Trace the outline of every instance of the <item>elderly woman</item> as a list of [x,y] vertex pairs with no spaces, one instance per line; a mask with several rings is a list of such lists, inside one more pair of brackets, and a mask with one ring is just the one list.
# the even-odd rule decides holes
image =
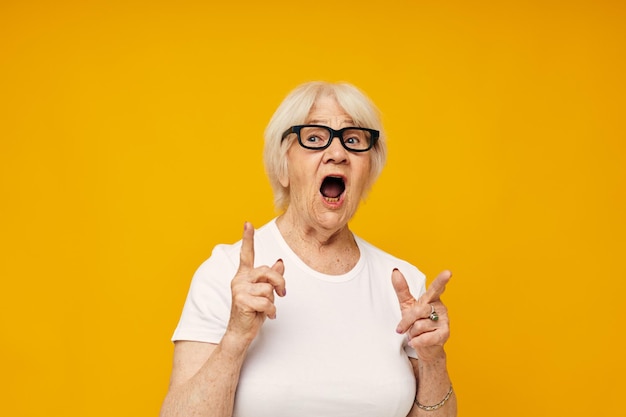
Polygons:
[[219,245],[195,273],[179,324],[174,333],[175,349],[170,386],[160,416],[330,417],[335,416],[375,417],[390,416],[456,416],[456,400],[447,371],[444,344],[449,337],[448,314],[440,299],[451,273],[443,271],[426,291],[424,275],[413,266],[382,251],[351,233],[348,223],[385,164],[385,139],[376,107],[352,85],[315,82],[299,86],[280,105],[266,129],[264,158],[277,205],[282,214],[257,230],[245,222],[242,240],[233,245]]

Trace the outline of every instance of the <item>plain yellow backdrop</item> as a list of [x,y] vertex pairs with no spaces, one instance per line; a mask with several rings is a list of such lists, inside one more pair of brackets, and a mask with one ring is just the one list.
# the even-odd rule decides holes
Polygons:
[[155,416],[167,388],[173,347],[169,339],[178,319],[192,274],[216,244],[238,241],[245,219],[259,226],[276,215],[261,160],[263,129],[280,100],[300,82],[319,79],[352,82],[368,93],[381,109],[389,138],[389,164],[351,225],[355,232],[378,246],[419,266],[431,279],[445,267],[455,272],[444,298],[452,314],[452,335],[447,348],[461,416],[622,416],[626,309],[622,300],[626,287],[626,138],[624,120],[626,89],[626,7],[620,1],[319,1],[314,3],[237,1],[224,2],[138,2],[4,1],[0,7],[0,292],[1,414],[8,416]]

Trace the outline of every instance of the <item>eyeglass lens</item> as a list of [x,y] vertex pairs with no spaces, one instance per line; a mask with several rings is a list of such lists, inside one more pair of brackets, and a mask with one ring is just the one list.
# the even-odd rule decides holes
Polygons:
[[[332,133],[330,129],[323,127],[302,127],[300,131],[300,137],[302,144],[306,147],[313,149],[325,147],[331,139]],[[371,132],[357,128],[344,130],[341,135],[345,147],[355,150],[364,150],[370,148],[371,136]]]

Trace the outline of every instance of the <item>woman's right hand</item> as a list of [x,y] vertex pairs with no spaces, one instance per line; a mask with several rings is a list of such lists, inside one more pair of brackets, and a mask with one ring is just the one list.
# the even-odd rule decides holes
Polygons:
[[232,302],[230,319],[227,330],[231,335],[240,337],[249,343],[255,338],[266,317],[276,319],[276,308],[274,304],[274,292],[281,297],[286,295],[283,262],[280,258],[271,267],[265,266],[254,267],[254,227],[247,221],[244,225],[239,268],[231,283]]

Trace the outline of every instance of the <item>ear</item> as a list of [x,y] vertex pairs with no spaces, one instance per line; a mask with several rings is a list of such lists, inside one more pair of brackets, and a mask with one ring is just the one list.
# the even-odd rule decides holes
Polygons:
[[288,188],[289,186],[288,164],[288,163],[286,159],[285,159],[283,163],[279,172],[278,178],[279,182],[284,188]]

